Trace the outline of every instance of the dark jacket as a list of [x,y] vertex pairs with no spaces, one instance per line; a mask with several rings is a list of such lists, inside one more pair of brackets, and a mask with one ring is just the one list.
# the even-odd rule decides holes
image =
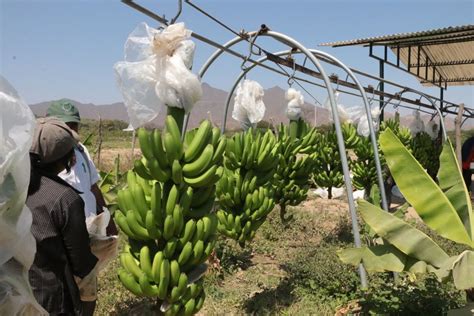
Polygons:
[[51,315],[80,315],[82,310],[79,292],[73,276],[85,277],[94,267],[98,259],[91,253],[89,238],[85,223],[84,204],[77,192],[65,182],[56,176],[36,174],[32,179],[26,203],[32,213],[33,219],[31,231],[37,242],[37,250],[33,264],[29,272],[29,278],[35,298]]

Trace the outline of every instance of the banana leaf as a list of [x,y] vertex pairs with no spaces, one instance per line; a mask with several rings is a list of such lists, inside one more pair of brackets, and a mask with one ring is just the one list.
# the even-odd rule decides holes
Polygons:
[[444,145],[443,150],[440,156],[440,168],[438,174],[439,185],[446,195],[457,212],[472,242],[474,231],[474,222],[471,203],[470,196],[466,187],[452,146],[449,140]]
[[401,272],[404,270],[406,256],[393,246],[389,244],[384,245],[379,245],[368,247],[354,248],[350,248],[338,250],[337,254],[342,262],[356,266],[362,263],[365,269],[370,272],[382,272],[386,271]]
[[454,282],[457,289],[469,289],[474,288],[474,252],[472,251],[466,250],[458,256],[457,260],[454,262],[452,270]]
[[442,236],[457,242],[466,244],[471,246],[472,242],[461,221],[456,210],[448,198],[407,149],[389,128],[380,134],[379,142],[387,163],[392,175],[400,190],[406,199],[413,207],[426,224]]
[[372,204],[363,200],[358,200],[358,208],[364,221],[381,237],[388,241],[392,245],[405,254],[420,261],[425,261],[426,263],[435,267],[440,267],[449,257],[434,241],[425,234],[404,221]]

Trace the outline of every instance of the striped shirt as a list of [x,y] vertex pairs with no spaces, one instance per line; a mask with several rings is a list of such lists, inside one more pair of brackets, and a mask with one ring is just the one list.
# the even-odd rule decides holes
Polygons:
[[37,250],[33,264],[29,272],[29,278],[36,300],[52,315],[76,315],[81,313],[81,303],[78,289],[73,276],[85,277],[94,267],[98,259],[91,253],[88,234],[85,223],[84,208],[84,203],[75,190],[57,176],[51,176],[37,175],[34,179],[35,183],[29,187],[37,187],[36,191],[29,193],[26,203],[32,213],[33,219],[31,231],[37,242]]

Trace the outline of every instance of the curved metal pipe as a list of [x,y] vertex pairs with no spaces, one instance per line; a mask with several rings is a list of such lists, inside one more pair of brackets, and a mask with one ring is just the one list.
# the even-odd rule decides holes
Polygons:
[[[349,68],[332,56],[324,52],[319,51],[315,49],[308,49],[312,54],[318,56],[322,56],[332,60],[348,73],[358,87],[363,99],[368,122],[371,142],[374,152],[374,158],[376,166],[377,178],[380,189],[383,210],[388,211],[388,204],[386,195],[378,150],[378,146],[372,119],[370,106],[364,90],[358,80]],[[230,102],[233,94],[236,88],[240,82],[251,69],[255,68],[258,64],[253,64],[240,73],[229,92],[226,100],[222,126],[221,129],[223,134],[225,129]],[[274,53],[274,55],[279,56],[292,54],[296,53],[289,50]],[[268,57],[264,57],[256,61],[260,63],[266,61]]]
[[[441,111],[434,101],[427,95],[425,93],[406,87],[401,91],[397,94],[400,98],[404,93],[408,92],[420,95],[420,96],[425,98],[428,102],[430,102],[440,118],[440,128],[442,129],[443,137],[443,141],[447,141],[447,134],[444,122],[444,116],[443,116]],[[391,96],[381,108],[382,111],[386,106],[393,98]]]
[[[341,159],[342,166],[347,194],[348,203],[351,215],[355,246],[357,247],[361,247],[360,235],[353,193],[344,141],[341,128],[333,89],[331,87],[331,83],[329,78],[316,57],[304,46],[292,38],[280,33],[272,31],[268,31],[258,35],[261,36],[268,36],[291,47],[295,48],[305,55],[320,72],[327,89],[332,110],[333,120],[335,125],[336,135],[338,143],[338,147]],[[217,57],[221,55],[224,50],[218,49],[208,60],[204,65],[199,73],[201,77],[202,77],[208,68]],[[367,278],[365,270],[361,264],[359,267],[359,271],[362,287],[367,287]],[[225,44],[225,48],[231,46],[243,40],[241,37],[237,37]],[[254,32],[248,34],[254,34]]]

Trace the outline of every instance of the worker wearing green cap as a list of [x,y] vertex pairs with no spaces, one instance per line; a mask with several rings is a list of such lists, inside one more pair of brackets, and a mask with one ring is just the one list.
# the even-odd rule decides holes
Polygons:
[[[96,215],[102,212],[106,204],[102,194],[97,184],[100,178],[96,168],[85,146],[78,143],[75,148],[76,163],[69,173],[61,172],[59,176],[77,190],[81,192],[80,196],[84,201],[85,206],[84,209],[86,218],[92,215]],[[58,101],[52,102],[47,110],[47,117],[55,117],[67,124],[74,132],[79,133],[79,127],[81,120],[79,112],[76,106],[69,100],[63,99]],[[95,301],[84,302],[84,315],[92,315],[95,308]],[[117,229],[112,219],[111,219],[107,228],[107,235],[118,235]]]

